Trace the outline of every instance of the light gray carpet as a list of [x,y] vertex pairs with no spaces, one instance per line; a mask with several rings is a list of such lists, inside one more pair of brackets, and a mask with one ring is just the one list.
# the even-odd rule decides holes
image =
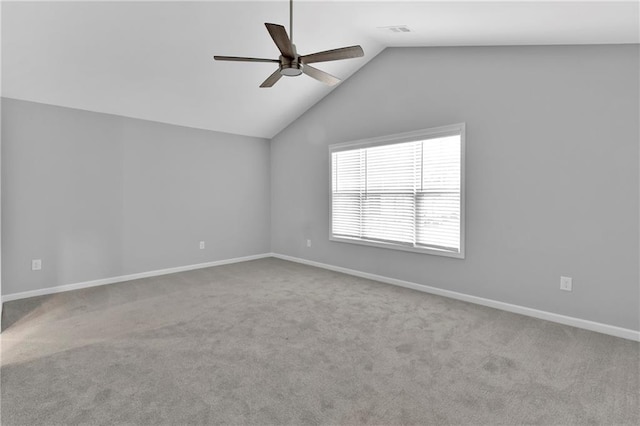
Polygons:
[[6,303],[2,338],[1,401],[2,424],[284,424],[639,424],[639,347],[638,343],[279,260],[266,259]]

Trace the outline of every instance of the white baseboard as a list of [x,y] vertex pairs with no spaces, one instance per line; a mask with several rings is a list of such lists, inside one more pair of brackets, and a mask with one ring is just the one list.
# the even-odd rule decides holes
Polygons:
[[164,269],[126,275],[83,282],[5,295],[1,299],[2,303],[20,299],[63,292],[145,278],[210,267],[272,257],[343,273],[363,278],[412,289],[424,292],[502,310],[549,321],[636,341],[640,341],[640,331],[633,330],[549,312],[452,291],[364,272],[280,254],[274,252],[255,255]]
[[317,267],[363,278],[412,289],[427,293],[446,297],[532,317],[618,337],[635,341],[640,341],[640,331],[633,330],[582,319],[498,301],[415,283],[345,268],[280,254],[272,253],[273,257],[285,260]]
[[2,296],[2,303],[20,299],[63,292],[80,289],[104,285],[144,278],[157,276],[192,270],[248,261],[264,258],[271,257],[271,253],[266,253],[255,255],[242,257],[222,260],[203,263],[177,267],[151,271],[107,278],[52,287],[10,294]]

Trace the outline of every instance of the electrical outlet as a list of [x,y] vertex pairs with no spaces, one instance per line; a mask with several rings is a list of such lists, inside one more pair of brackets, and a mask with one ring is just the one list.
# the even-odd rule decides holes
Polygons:
[[201,249],[201,250],[205,249],[205,241],[200,241],[199,245],[199,249]]
[[42,268],[42,260],[40,259],[34,259],[33,258],[31,268],[32,266],[32,271],[41,270]]
[[312,244],[311,239],[307,239],[306,241],[306,245],[307,247],[311,247]]
[[560,283],[560,289],[566,291],[572,291],[572,279],[571,277],[567,277],[561,276]]

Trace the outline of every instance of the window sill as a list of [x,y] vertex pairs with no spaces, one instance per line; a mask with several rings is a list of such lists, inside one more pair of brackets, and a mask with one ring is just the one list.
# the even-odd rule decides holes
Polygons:
[[424,254],[463,259],[465,258],[464,251],[459,252],[455,252],[430,248],[425,248],[405,246],[398,244],[380,242],[346,238],[342,237],[336,237],[332,235],[329,238],[330,241],[360,245],[380,248]]

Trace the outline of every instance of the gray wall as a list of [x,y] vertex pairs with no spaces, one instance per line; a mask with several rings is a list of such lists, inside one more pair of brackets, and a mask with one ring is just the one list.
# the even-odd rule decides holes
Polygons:
[[[279,253],[580,318],[639,330],[639,84],[638,45],[618,46],[495,47],[387,49],[271,141],[272,251]],[[466,259],[462,260],[329,241],[330,187],[327,145],[335,143],[457,123],[467,122],[466,157],[467,220]],[[559,291],[560,275],[573,276],[573,292]],[[305,247],[305,238],[312,238],[312,248]]]
[[[9,99],[2,99],[2,294],[8,294],[121,275],[264,253],[269,251],[269,140],[218,133]],[[31,272],[31,259],[42,258],[43,271]],[[206,240],[206,250],[199,250],[198,243]]]

